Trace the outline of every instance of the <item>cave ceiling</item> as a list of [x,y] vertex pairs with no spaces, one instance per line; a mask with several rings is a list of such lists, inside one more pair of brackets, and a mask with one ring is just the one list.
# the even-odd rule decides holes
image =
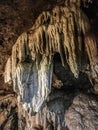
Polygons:
[[[0,3],[0,78],[1,82],[0,83],[0,87],[3,88],[7,85],[4,84],[4,73],[3,75],[5,65],[8,58],[11,54],[11,50],[13,45],[17,39],[20,34],[25,31],[32,26],[35,20],[40,13],[45,10],[49,10],[55,6],[58,5],[64,5],[64,2],[66,1],[57,0],[59,1],[53,0],[48,0],[50,1],[43,0],[37,1],[39,0],[23,0],[22,2],[19,0],[4,0],[6,1],[1,0]],[[98,4],[97,0],[90,0],[92,1],[87,0],[83,0],[81,7],[85,12],[89,18],[92,24],[95,34],[97,35],[98,30],[97,27],[98,11],[97,8],[98,8]]]

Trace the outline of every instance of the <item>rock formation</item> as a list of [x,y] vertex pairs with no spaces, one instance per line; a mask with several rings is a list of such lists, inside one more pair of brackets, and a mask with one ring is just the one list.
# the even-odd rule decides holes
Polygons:
[[12,49],[12,55],[8,60],[5,70],[5,82],[9,82],[13,81],[14,90],[18,93],[20,102],[23,102],[25,109],[31,109],[31,107],[34,112],[38,112],[43,103],[43,102],[48,96],[51,91],[52,74],[53,70],[53,58],[54,54],[58,52],[60,55],[63,67],[66,63],[69,65],[70,69],[76,78],[78,78],[79,72],[81,71],[85,72],[85,70],[91,71],[92,77],[93,78],[97,78],[98,68],[98,62],[96,41],[95,38],[91,32],[90,24],[89,21],[83,12],[76,6],[72,4],[73,5],[67,6],[59,6],[55,7],[52,11],[48,11],[44,12],[38,17],[33,26],[33,27],[19,37]]
[[[7,83],[11,86],[13,86],[14,92],[17,93],[17,102],[18,112],[18,129],[23,130],[30,130],[34,129],[39,130],[72,130],[73,128],[77,130],[91,130],[98,129],[97,123],[98,117],[97,118],[98,110],[97,112],[98,105],[93,94],[90,96],[94,98],[93,102],[89,95],[93,92],[93,86],[97,94],[98,76],[98,59],[96,39],[94,34],[89,20],[81,8],[81,3],[85,7],[93,1],[91,0],[65,0],[62,5],[58,5],[48,10],[43,11],[37,18],[34,23],[32,27],[25,32],[20,35],[15,43],[12,48],[12,53],[10,57],[9,57],[5,66],[4,78],[6,85]],[[7,129],[7,127],[4,128],[4,120],[0,125],[0,129]],[[60,0],[56,3],[62,3]],[[16,111],[16,105],[13,109]],[[94,117],[92,121],[91,120],[92,115]],[[7,116],[10,118],[11,113]],[[91,111],[88,109],[92,108]],[[14,104],[12,101],[12,106]],[[70,115],[71,112],[72,118]],[[84,114],[90,115],[88,116]],[[12,119],[14,119],[14,115]],[[92,125],[91,127],[90,122]]]
[[98,109],[98,102],[93,99],[95,98],[91,98],[89,94],[89,96],[81,94],[79,95],[78,95],[74,98],[73,102],[68,111],[66,111],[65,118],[66,118],[66,122],[68,126],[69,129],[71,130],[75,129],[76,130],[94,130],[98,129],[97,125],[98,125],[97,119],[98,121],[97,115],[98,113],[96,113]]

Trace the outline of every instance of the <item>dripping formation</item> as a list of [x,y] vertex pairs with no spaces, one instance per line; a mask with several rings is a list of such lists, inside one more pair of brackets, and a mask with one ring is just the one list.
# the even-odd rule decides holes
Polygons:
[[52,78],[53,68],[53,57],[56,52],[60,54],[61,61],[63,66],[65,66],[65,64],[68,64],[70,69],[73,74],[75,78],[78,78],[79,74],[80,71],[84,72],[88,71],[91,72],[91,77],[97,79],[98,70],[97,51],[96,42],[95,38],[92,33],[91,30],[89,21],[85,14],[80,10],[78,6],[77,6],[73,5],[67,6],[59,6],[55,7],[52,11],[47,11],[40,14],[32,28],[22,34],[18,39],[14,45],[12,49],[12,55],[8,60],[5,69],[5,82],[12,83],[13,83],[14,89],[15,92],[18,93],[18,100],[23,103],[23,106],[25,110],[31,112],[29,113],[37,112],[40,110],[42,105],[47,98],[51,91]]

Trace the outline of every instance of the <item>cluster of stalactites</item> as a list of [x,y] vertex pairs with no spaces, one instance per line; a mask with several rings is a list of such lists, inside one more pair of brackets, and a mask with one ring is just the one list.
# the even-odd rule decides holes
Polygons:
[[33,26],[33,27],[19,37],[12,50],[12,57],[10,58],[12,63],[12,75],[14,74],[16,67],[19,62],[29,62],[34,61],[39,68],[41,63],[46,57],[47,59],[47,63],[50,64],[54,54],[57,52],[59,53],[61,58],[62,63],[63,67],[65,63],[67,63],[75,77],[78,77],[79,71],[84,70],[89,64],[90,69],[94,69],[92,71],[94,76],[96,77],[97,75],[97,51],[96,42],[94,37],[91,33],[89,21],[88,19],[82,11],[74,5],[70,7],[65,7],[59,6],[61,7],[55,7],[52,11],[48,11],[44,12],[38,17]]

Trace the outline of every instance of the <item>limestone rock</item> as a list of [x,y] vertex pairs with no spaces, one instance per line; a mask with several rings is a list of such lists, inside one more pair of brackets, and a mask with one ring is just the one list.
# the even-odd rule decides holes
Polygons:
[[18,118],[17,105],[17,101],[14,94],[9,94],[5,95],[7,94],[4,95],[0,93],[0,130],[10,130],[8,129],[13,130],[11,129],[17,130],[18,128]]
[[[13,96],[9,98],[9,96],[5,96],[5,93],[9,94],[8,90],[8,86],[10,89],[12,86],[11,82],[16,80],[13,80],[14,77],[17,77],[16,73],[17,67],[18,65],[18,69],[22,74],[19,75],[21,76],[25,73],[23,71],[26,67],[30,66],[27,62],[30,62],[30,64],[35,63],[37,70],[37,72],[40,65],[41,60],[40,60],[42,55],[38,55],[39,59],[38,61],[34,60],[35,59],[35,55],[33,53],[32,57],[27,56],[26,60],[26,64],[23,62],[19,62],[19,58],[15,61],[16,54],[17,56],[17,51],[13,51],[13,55],[14,55],[15,53],[15,57],[13,56],[13,60],[12,59],[12,55],[9,59],[9,57],[11,54],[11,48],[16,40],[17,37],[28,28],[32,26],[32,24],[35,20],[35,19],[38,15],[40,13],[44,10],[51,10],[54,6],[59,5],[65,5],[62,3],[66,2],[65,4],[69,9],[71,11],[73,5],[75,5],[76,13],[80,11],[79,7],[81,6],[81,8],[85,10],[86,14],[88,14],[90,20],[91,20],[92,24],[91,26],[95,27],[94,30],[98,36],[97,32],[98,32],[97,18],[98,8],[98,2],[94,0],[48,0],[50,1],[42,0],[23,0],[22,2],[19,0],[14,0],[16,1],[10,0],[1,0],[0,3],[0,56],[0,89],[2,89],[6,88],[6,92],[5,90],[0,90],[0,129],[8,130],[9,129],[14,130],[12,129],[17,130],[18,124],[18,122],[21,123],[21,128],[20,126],[19,130],[24,130],[26,127],[26,130],[30,129],[33,121],[28,120],[32,118],[34,118],[28,114],[27,113],[25,116],[26,111],[21,108],[24,106],[19,105],[17,110],[21,109],[21,111],[18,111],[19,117],[17,117],[17,112],[16,108],[13,108],[13,103],[10,103],[16,100]],[[88,33],[86,39],[83,33],[80,37],[84,40],[90,43],[86,45],[87,44],[83,44],[82,48],[83,52],[81,58],[79,58],[79,54],[78,52],[77,57],[82,60],[81,61],[83,66],[83,68],[87,68],[87,73],[91,73],[92,74],[88,77],[94,78],[94,79],[90,79],[93,86],[93,81],[96,78],[96,80],[94,88],[98,93],[98,86],[96,83],[98,83],[97,74],[97,66],[93,65],[88,60],[93,61],[97,62],[97,60],[94,60],[96,53],[96,51],[94,51],[96,47],[95,46],[93,50],[93,45],[96,46],[96,44],[90,44],[92,40],[96,38],[91,34]],[[68,70],[64,78],[62,72],[61,74],[64,80],[65,77],[64,83],[65,82],[66,82],[66,86],[65,83],[63,84],[66,89],[71,89],[68,95],[66,93],[66,90],[62,96],[61,100],[59,100],[61,105],[63,101],[65,101],[63,104],[67,104],[68,102],[71,106],[70,102],[71,98],[70,93],[73,93],[75,85],[77,89],[81,84],[81,88],[85,88],[84,85],[88,87],[89,86],[86,81],[83,86],[81,83],[82,82],[84,82],[85,77],[80,79],[82,81],[77,84],[77,85],[70,82],[74,79],[70,79],[73,77],[72,73],[70,78],[67,74],[72,72]],[[55,103],[56,101],[58,105],[58,100],[59,96],[53,100],[49,99],[51,103],[50,108],[55,108],[55,109],[53,114],[52,109],[48,112],[47,110],[47,113],[51,115],[47,117],[51,117],[57,120],[49,120],[48,124],[46,128],[46,129],[50,129],[54,128],[55,124],[57,124],[58,118],[58,116],[55,118],[54,114],[55,112],[56,114],[56,108],[57,106],[59,108],[56,104],[56,107],[55,107]],[[4,84],[3,77],[4,71],[4,67],[7,60],[8,58],[8,61],[6,65],[5,74],[6,74],[5,81],[10,83],[10,88],[9,85]],[[16,91],[20,96],[25,94],[19,94],[22,92],[18,91],[23,89],[21,87],[19,90],[19,86],[14,86],[14,91]],[[46,111],[43,111],[42,116],[40,116],[40,122],[43,123],[43,119],[45,119],[44,117],[42,118],[44,112],[44,116]],[[65,95],[70,98],[67,103],[64,98],[64,94]],[[84,18],[83,19],[83,24],[84,26],[86,22],[89,23],[89,21]],[[1,102],[1,91],[5,92],[3,94],[4,96]],[[36,117],[36,123],[38,123],[39,117],[37,114]],[[61,124],[59,122],[58,129],[68,129],[66,128],[60,128]],[[78,15],[76,15],[77,19],[76,23],[79,23],[79,19]],[[25,59],[22,55],[20,51],[18,55],[24,59]],[[14,61],[13,64],[13,75],[12,72],[12,61]],[[63,56],[66,57],[64,61],[68,60],[67,56]],[[89,8],[89,5],[92,1],[93,3]],[[87,32],[93,33],[91,29],[90,31]],[[84,70],[86,69],[79,69],[79,71]],[[16,85],[16,81],[12,83]],[[53,93],[53,96],[55,97],[57,96]],[[82,6],[84,6],[89,9],[86,9]],[[52,11],[47,11],[51,14]],[[21,49],[23,52],[23,54],[26,52]],[[91,55],[93,55],[93,58],[90,58]],[[91,39],[90,41],[89,41],[90,37],[90,35],[91,35]],[[70,13],[73,13],[75,16],[74,11]],[[27,74],[29,70],[30,69],[27,69]],[[77,124],[78,120],[74,123]],[[65,16],[69,14],[67,12]],[[60,71],[60,69],[58,66],[58,70]],[[95,115],[96,113],[98,112],[94,111]],[[28,115],[31,117],[28,119]],[[23,46],[19,48],[23,48],[24,48],[22,43]],[[87,67],[84,65],[88,64]],[[61,115],[61,118],[58,119],[63,119]],[[70,65],[68,62],[66,64]],[[20,68],[19,67],[22,66],[22,69]],[[70,129],[72,128],[70,124]],[[84,50],[88,50],[89,51],[84,51]],[[74,71],[72,71],[74,75]],[[68,86],[72,86],[71,88]],[[32,129],[34,128],[32,125]],[[92,100],[91,98],[88,99]],[[87,92],[87,90],[84,91]],[[85,95],[82,96],[85,97]],[[75,47],[78,48],[80,47]],[[89,58],[88,56],[89,53]],[[17,60],[17,65],[16,63]],[[66,66],[65,64],[64,67]],[[67,88],[66,87],[68,84]],[[58,91],[60,92],[61,90]],[[57,94],[60,95],[59,93]],[[62,109],[62,104],[61,106]],[[22,111],[24,110],[25,112]],[[28,51],[27,54],[28,55]]]
[[90,24],[88,19],[84,13],[76,6],[72,4],[68,6],[59,6],[55,7],[52,11],[47,11],[40,14],[32,28],[22,34],[18,39],[13,47],[12,51],[12,55],[8,60],[5,70],[5,82],[10,82],[12,81],[14,87],[14,91],[19,94],[18,95],[18,102],[22,102],[25,110],[30,112],[30,113],[39,111],[43,103],[47,98],[49,94],[51,91],[52,77],[53,67],[53,58],[54,54],[58,52],[60,54],[61,62],[64,67],[67,63],[72,73],[74,74],[75,78],[78,78],[79,74],[81,71],[85,72],[85,70],[91,71],[91,75],[93,78],[97,78],[98,70],[98,62],[97,51],[96,42],[95,38],[91,32]]
[[72,104],[66,112],[65,115],[66,125],[68,126],[69,130],[74,130],[72,129],[79,130],[97,130],[98,128],[98,121],[97,123],[98,119],[98,101],[95,101],[95,99],[86,95],[82,94],[78,95],[74,98],[74,99]]

